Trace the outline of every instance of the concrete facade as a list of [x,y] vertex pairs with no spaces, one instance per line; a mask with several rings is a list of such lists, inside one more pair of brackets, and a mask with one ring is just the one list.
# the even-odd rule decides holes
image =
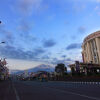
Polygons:
[[85,38],[83,43],[82,46],[82,50],[83,62],[86,63],[91,63],[91,62],[96,64],[100,64],[100,31],[96,31],[98,32],[95,32],[89,35]]

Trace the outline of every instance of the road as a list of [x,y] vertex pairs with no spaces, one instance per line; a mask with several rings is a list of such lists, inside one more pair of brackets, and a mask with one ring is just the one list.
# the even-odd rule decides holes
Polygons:
[[86,83],[82,83],[66,82],[43,82],[27,81],[6,81],[4,82],[0,82],[0,100],[100,100],[100,84]]

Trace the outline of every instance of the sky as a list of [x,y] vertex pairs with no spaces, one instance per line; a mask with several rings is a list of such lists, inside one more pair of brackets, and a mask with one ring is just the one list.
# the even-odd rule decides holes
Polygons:
[[0,42],[4,41],[7,43],[3,44],[0,44],[0,58],[7,58],[9,68],[12,69],[22,69],[20,70],[31,68],[36,66],[40,64],[49,64],[53,66],[54,66],[58,63],[64,63],[67,65],[72,63],[77,60],[82,61],[81,50],[82,52],[81,46],[83,41],[86,36],[96,31],[100,30],[100,0],[0,0],[0,19],[2,22],[0,25]]

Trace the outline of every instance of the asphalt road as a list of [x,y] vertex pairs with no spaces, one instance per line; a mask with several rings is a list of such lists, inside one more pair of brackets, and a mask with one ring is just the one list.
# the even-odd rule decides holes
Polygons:
[[0,82],[0,100],[100,100],[100,84],[86,83],[87,84],[83,83],[79,83],[67,82],[42,82],[26,81],[8,81],[4,82]]

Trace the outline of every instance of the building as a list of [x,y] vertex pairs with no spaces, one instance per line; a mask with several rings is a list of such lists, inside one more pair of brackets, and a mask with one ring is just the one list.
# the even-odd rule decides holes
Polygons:
[[83,43],[82,46],[82,51],[83,63],[89,63],[100,64],[100,31],[96,31],[98,32],[95,32],[89,35],[85,38]]
[[82,52],[83,62],[76,61],[74,64],[70,64],[69,66],[71,69],[72,75],[76,75],[74,74],[79,75],[95,75],[99,74],[100,76],[100,31],[96,31],[98,32],[95,32],[87,36],[84,40],[82,46]]
[[69,66],[71,69],[72,75],[79,75],[77,74],[84,75],[93,75],[100,74],[100,64],[99,64],[85,63],[77,61],[73,64],[70,64]]

